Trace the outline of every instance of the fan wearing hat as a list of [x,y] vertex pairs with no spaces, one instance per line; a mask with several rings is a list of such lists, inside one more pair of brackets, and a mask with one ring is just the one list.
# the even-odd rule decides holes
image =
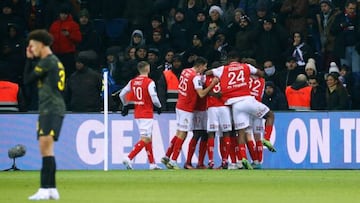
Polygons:
[[99,35],[96,31],[90,19],[89,11],[86,9],[82,9],[79,13],[79,21],[80,31],[82,36],[82,40],[81,42],[77,44],[77,51],[81,51],[92,50],[96,51],[97,53],[101,53],[100,52],[102,45],[101,37]]

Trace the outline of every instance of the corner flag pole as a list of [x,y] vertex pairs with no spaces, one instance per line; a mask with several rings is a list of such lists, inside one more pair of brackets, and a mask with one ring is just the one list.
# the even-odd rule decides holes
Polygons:
[[104,171],[108,171],[108,72],[107,70],[103,72],[103,80],[104,90],[103,94],[104,100],[103,98],[104,108]]

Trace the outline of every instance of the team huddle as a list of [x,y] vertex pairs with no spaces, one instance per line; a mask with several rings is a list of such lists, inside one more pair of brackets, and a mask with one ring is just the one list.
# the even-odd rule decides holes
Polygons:
[[[264,144],[272,153],[276,151],[270,142],[274,119],[274,114],[267,106],[260,102],[264,88],[263,72],[248,63],[240,63],[236,52],[230,52],[228,56],[229,60],[228,64],[207,71],[207,60],[201,57],[197,58],[193,67],[184,69],[180,75],[178,89],[178,100],[176,106],[177,133],[172,139],[164,157],[160,161],[169,169],[179,169],[177,162],[183,144],[189,131],[193,131],[193,137],[190,142],[186,161],[184,165],[184,169],[195,169],[214,168],[214,143],[215,133],[220,135],[220,150],[222,162],[219,168],[226,169],[257,169],[261,168]],[[150,163],[150,169],[162,169],[155,162],[152,152],[151,139],[153,116],[153,105],[160,109],[161,105],[156,94],[154,82],[146,76],[150,70],[147,62],[139,62],[138,68],[140,75],[130,81],[119,95],[124,106],[122,115],[127,115],[127,106],[126,94],[132,93],[135,106],[134,115],[139,128],[141,138],[135,145],[133,149],[123,162],[127,169],[132,169],[131,160],[145,147]],[[197,166],[193,167],[191,161],[198,142],[200,138],[199,155]],[[207,151],[209,163],[205,167],[204,158]],[[247,158],[247,148],[251,157],[252,163]],[[147,78],[146,81],[138,78]],[[227,163],[230,157],[231,163]]]

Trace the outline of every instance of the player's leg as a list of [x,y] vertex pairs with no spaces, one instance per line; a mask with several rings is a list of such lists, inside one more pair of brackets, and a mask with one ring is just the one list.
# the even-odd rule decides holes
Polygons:
[[[242,102],[238,102],[232,105],[232,114],[234,122],[234,127],[237,132],[238,136],[238,145],[239,151],[237,155],[239,160],[245,168],[249,169],[253,169],[252,168],[247,158],[246,151],[246,129],[250,124],[250,114],[247,113],[246,107],[246,103]],[[239,166],[240,168],[240,163]]]
[[63,116],[51,115],[40,115],[38,123],[38,137],[39,147],[42,158],[42,167],[40,173],[40,188],[37,193],[29,197],[29,200],[41,200],[54,199],[56,200],[60,198],[59,194],[56,187],[56,163],[54,151],[54,143],[58,140],[63,120]]

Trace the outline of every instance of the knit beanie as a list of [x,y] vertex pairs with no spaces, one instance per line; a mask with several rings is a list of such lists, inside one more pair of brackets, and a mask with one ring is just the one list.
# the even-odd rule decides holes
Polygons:
[[223,14],[223,10],[218,6],[214,5],[210,7],[209,12],[209,16],[212,11],[217,11],[220,15],[221,17]]
[[329,69],[329,73],[335,72],[338,73],[340,72],[338,67],[335,62],[331,62],[330,65]]
[[317,73],[317,71],[315,61],[313,58],[309,58],[307,63],[305,67],[305,71],[307,69],[313,69],[314,71],[315,76]]

